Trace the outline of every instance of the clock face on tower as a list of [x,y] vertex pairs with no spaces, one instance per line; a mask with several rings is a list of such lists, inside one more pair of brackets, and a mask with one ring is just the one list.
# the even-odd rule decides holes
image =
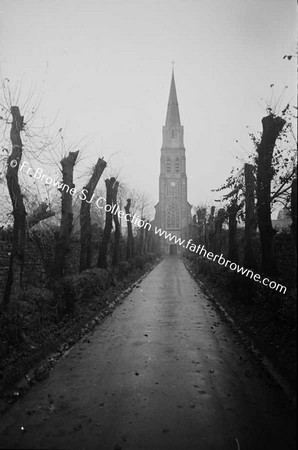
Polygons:
[[176,181],[172,180],[167,182],[166,191],[166,196],[169,197],[180,197],[180,181],[178,180]]

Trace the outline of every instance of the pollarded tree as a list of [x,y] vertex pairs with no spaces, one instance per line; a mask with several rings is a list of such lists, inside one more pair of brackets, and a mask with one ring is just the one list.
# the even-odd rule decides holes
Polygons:
[[[253,235],[255,227],[255,220],[253,206],[252,192],[256,191],[257,201],[257,216],[262,248],[262,268],[264,272],[273,274],[275,270],[273,248],[273,240],[274,232],[272,228],[271,213],[279,205],[291,209],[291,190],[293,181],[296,176],[297,159],[296,150],[296,140],[293,129],[293,123],[296,118],[291,113],[289,104],[281,111],[280,116],[276,115],[272,108],[267,108],[268,114],[263,120],[263,131],[261,135],[250,134],[256,152],[249,156],[249,170],[247,165],[245,173],[244,167],[239,170],[233,169],[225,184],[216,191],[228,190],[228,193],[224,196],[224,200],[232,199],[237,194],[240,201],[239,218],[249,219],[249,230],[246,222],[246,240],[252,241],[248,234]],[[251,267],[255,265],[254,256],[246,255],[247,264]],[[247,241],[246,249],[251,244]],[[249,218],[245,217],[249,213]]]
[[26,213],[18,175],[20,165],[22,157],[23,145],[21,136],[24,126],[24,118],[20,113],[19,107],[13,105],[10,110],[12,118],[11,129],[10,134],[12,149],[7,161],[7,169],[6,176],[8,189],[12,204],[13,210],[13,233],[12,248],[8,273],[3,300],[4,305],[8,305],[11,294],[15,298],[20,291],[22,284],[22,277],[24,264],[25,252],[26,226]]
[[127,225],[127,243],[126,258],[127,260],[131,259],[134,255],[134,243],[132,225],[130,209],[131,207],[131,199],[127,199],[127,203],[125,207],[125,211],[128,216]]
[[206,234],[207,214],[207,208],[204,206],[198,206],[196,212],[197,224],[198,230],[198,234],[199,242],[204,244],[206,245],[207,244],[206,239]]
[[229,235],[228,244],[228,256],[231,261],[238,263],[238,252],[237,229],[237,217],[238,213],[242,206],[237,202],[237,199],[232,199],[227,207],[228,223],[228,237]]
[[69,248],[71,235],[73,224],[73,210],[72,205],[75,186],[73,180],[73,174],[74,168],[78,155],[79,151],[70,151],[68,155],[61,160],[62,174],[62,181],[63,185],[60,189],[61,193],[61,218],[60,229],[56,236],[55,253],[55,260],[53,268],[53,278],[59,278],[63,277],[65,268],[65,259]]
[[213,249],[214,245],[215,235],[215,205],[211,206],[210,211],[207,222],[206,242],[209,248]]
[[254,165],[246,163],[244,166],[244,174],[245,186],[244,190],[245,200],[244,198],[245,206],[245,210],[244,214],[245,218],[245,231],[244,254],[244,258],[243,262],[246,267],[250,269],[256,269],[257,264],[254,246],[256,235],[256,226],[257,222],[256,218],[255,201],[255,195],[256,185]]
[[[33,122],[36,118],[36,114],[38,107],[38,100],[33,100],[33,95],[29,95],[26,99],[22,101],[21,88],[21,82],[11,90],[9,79],[1,80],[0,93],[0,106],[1,110],[0,121],[1,142],[0,151],[0,181],[4,188],[1,200],[0,221],[2,226],[13,225],[12,249],[8,274],[3,302],[7,305],[12,294],[14,300],[22,287],[22,276],[25,259],[25,248],[27,236],[27,231],[43,219],[53,216],[53,212],[48,210],[48,204],[39,196],[38,202],[32,206],[32,199],[39,190],[35,188],[34,183],[30,183],[31,178],[22,172],[23,163],[31,159],[37,161],[40,155],[48,145],[48,137],[44,135],[44,126],[38,128],[39,134],[35,134]],[[7,192],[4,181],[4,173],[6,172]],[[9,202],[9,197],[12,204],[12,214]],[[8,147],[12,146],[11,153]],[[29,212],[28,217],[25,211]]]
[[91,251],[92,237],[91,218],[90,214],[91,202],[93,198],[94,191],[104,170],[106,166],[106,162],[101,158],[99,158],[94,168],[91,176],[88,182],[84,187],[82,191],[82,197],[80,213],[80,243],[81,247],[80,254],[80,272],[91,267]]
[[222,232],[223,224],[226,219],[226,212],[224,208],[220,208],[218,211],[214,221],[215,229],[214,244],[212,249],[214,253],[219,254],[221,253],[222,247]]
[[111,211],[113,204],[113,191],[114,185],[116,181],[115,176],[105,180],[106,188],[106,206],[111,207],[106,212],[105,226],[103,232],[102,239],[100,245],[98,256],[97,266],[100,268],[107,269],[107,259],[108,251],[110,240],[113,224],[113,215]]
[[296,150],[297,144],[293,128],[294,115],[290,111],[289,103],[281,112],[279,116],[276,112],[276,107],[267,109],[268,115],[262,119],[263,132],[261,138],[257,139],[252,136],[257,152],[255,160],[256,164],[256,175],[257,181],[256,185],[258,228],[259,226],[262,254],[262,271],[272,275],[276,274],[276,270],[273,239],[275,232],[272,227],[271,212],[278,205],[282,205],[291,211],[291,190],[293,181],[296,176],[297,158]]
[[[120,250],[121,232],[121,228],[119,219],[118,214],[113,214],[113,218],[115,227],[114,238],[114,242],[113,257],[112,262],[113,266],[117,266],[119,262],[120,258]],[[116,209],[118,204],[117,200],[117,196],[119,187],[119,183],[120,182],[116,181],[113,187],[112,202],[114,207],[114,205],[116,205]]]
[[[272,226],[271,213],[271,205],[272,199],[271,184],[274,174],[274,167],[272,163],[273,153],[276,141],[282,130],[286,122],[283,118],[270,114],[262,119],[263,130],[262,137],[257,146],[258,157],[257,160],[257,211],[262,253],[262,270],[267,274],[274,275],[276,272],[273,241],[274,231]],[[283,192],[283,186],[285,182],[283,181],[275,194],[278,192]]]

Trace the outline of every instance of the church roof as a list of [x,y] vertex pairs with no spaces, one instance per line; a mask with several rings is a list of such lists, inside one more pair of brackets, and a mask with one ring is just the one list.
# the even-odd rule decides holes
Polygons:
[[176,89],[175,83],[174,72],[172,72],[171,86],[170,89],[168,104],[167,110],[166,123],[165,122],[166,127],[181,126],[180,119],[178,103]]

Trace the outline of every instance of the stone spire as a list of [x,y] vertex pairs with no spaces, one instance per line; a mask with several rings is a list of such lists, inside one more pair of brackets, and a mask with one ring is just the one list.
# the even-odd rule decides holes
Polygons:
[[172,74],[170,90],[167,111],[165,126],[163,126],[163,141],[162,148],[171,148],[171,149],[184,147],[183,140],[183,126],[181,125],[180,118],[179,109],[175,83],[174,72],[172,69]]
[[165,126],[170,128],[178,126],[181,126],[180,119],[178,103],[176,90],[174,74],[174,70],[172,70],[172,75],[171,84],[168,103],[167,110],[166,121]]

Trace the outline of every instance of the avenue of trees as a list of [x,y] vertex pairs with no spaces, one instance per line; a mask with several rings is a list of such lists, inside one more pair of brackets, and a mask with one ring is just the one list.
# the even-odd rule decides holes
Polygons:
[[[80,150],[80,145],[66,147],[61,128],[55,137],[46,134],[44,126],[37,133],[30,119],[38,114],[36,108],[30,109],[27,103],[16,105],[5,80],[2,85],[4,94],[1,109],[0,125],[2,134],[0,182],[2,201],[0,216],[1,226],[1,288],[0,311],[1,337],[0,354],[4,354],[11,343],[21,343],[29,340],[25,322],[30,321],[29,314],[38,316],[37,321],[45,323],[48,314],[46,308],[57,311],[51,320],[58,322],[66,315],[73,315],[80,300],[81,307],[88,298],[97,295],[99,299],[110,286],[122,287],[123,279],[131,283],[135,277],[150,266],[156,257],[153,253],[154,242],[146,227],[138,227],[129,220],[121,219],[113,212],[117,207],[127,214],[136,215],[146,223],[149,218],[149,202],[145,194],[141,193],[122,183],[116,171],[100,156],[91,168],[82,167],[81,158],[86,156],[86,149]],[[30,264],[32,250],[39,260],[35,274],[31,274],[30,283],[26,274],[32,271]],[[111,206],[113,210],[100,208],[95,204],[98,198],[102,199],[101,204]],[[3,260],[8,254],[9,258],[3,271]]]
[[[198,279],[203,283],[202,288],[207,290],[208,295],[212,294],[233,320],[236,329],[241,331],[246,343],[252,342],[254,347],[258,349],[260,360],[265,355],[292,386],[296,387],[296,346],[297,288],[296,284],[297,250],[297,147],[295,132],[296,108],[288,106],[278,114],[276,110],[269,109],[265,117],[261,118],[262,132],[258,135],[251,134],[253,151],[249,158],[231,172],[225,183],[215,190],[220,197],[220,207],[201,205],[197,208],[191,228],[191,237],[196,245],[203,244],[207,250],[223,257],[241,267],[270,280],[274,286],[280,285],[283,290],[276,290],[238,272],[201,256],[188,251],[186,263]],[[273,222],[273,212],[276,217],[278,210],[283,220]]]
[[[89,317],[109,302],[108,295],[126,288],[151,266],[158,255],[158,242],[146,226],[137,226],[130,220],[126,221],[112,212],[119,208],[124,214],[137,215],[145,225],[150,218],[150,203],[145,195],[126,185],[118,174],[100,154],[92,164],[81,164],[87,153],[83,142],[77,145],[67,146],[61,129],[52,136],[44,126],[34,127],[34,119],[39,113],[36,105],[29,107],[31,99],[22,103],[18,101],[20,95],[12,95],[6,80],[2,84],[3,98],[1,105],[0,125],[2,141],[0,151],[0,184],[2,201],[0,213],[0,256],[2,264],[0,272],[1,291],[0,308],[0,357],[8,357],[11,347],[23,345],[35,348],[41,338],[47,340],[49,335],[59,332],[60,324],[72,317],[76,320],[85,315]],[[285,267],[290,275],[296,263],[297,194],[297,172],[296,140],[293,129],[296,118],[292,107],[288,105],[281,112],[268,108],[267,114],[262,120],[262,132],[258,135],[250,134],[254,149],[247,162],[232,171],[225,183],[216,190],[222,196],[220,208],[199,206],[189,230],[193,241],[218,255],[222,253],[230,260],[288,286],[289,309],[280,301],[280,307],[291,323],[295,287],[292,279],[284,280],[278,264],[276,252],[277,234],[272,225],[272,210],[286,208],[291,218],[290,232],[286,234]],[[263,288],[252,280],[228,271],[212,262],[189,252],[195,272],[210,276],[214,285],[222,284],[246,305],[252,306],[257,298],[264,300],[275,294],[269,289]],[[112,209],[98,208],[96,201],[99,197]],[[285,243],[279,239],[279,246]]]
[[[234,168],[224,184],[214,191],[223,194],[221,201],[222,205],[217,211],[213,205],[209,213],[206,207],[198,207],[194,221],[193,239],[205,244],[208,249],[216,254],[223,252],[229,260],[242,265],[271,279],[280,281],[280,274],[277,266],[276,245],[276,231],[272,224],[272,211],[283,209],[285,213],[291,220],[291,225],[287,235],[291,234],[293,253],[291,250],[292,265],[296,265],[296,255],[294,249],[296,246],[297,208],[297,143],[293,129],[296,119],[295,114],[296,108],[288,105],[279,113],[268,107],[267,115],[262,119],[262,132],[258,136],[250,134],[254,149],[247,162],[240,167]],[[231,287],[242,287],[242,297],[251,302],[257,287],[255,282],[242,276],[230,275],[232,280]],[[293,288],[294,279],[289,287]]]

